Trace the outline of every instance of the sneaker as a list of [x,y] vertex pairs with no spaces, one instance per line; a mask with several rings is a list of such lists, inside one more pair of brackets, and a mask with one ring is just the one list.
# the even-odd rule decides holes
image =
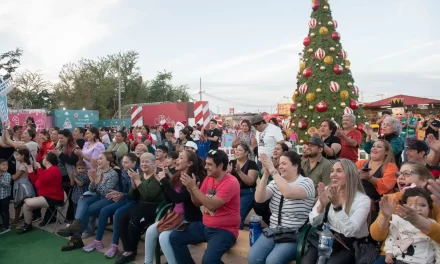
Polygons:
[[23,224],[25,225],[16,229],[16,233],[19,235],[21,235],[28,232],[32,231],[33,227],[32,224]]
[[84,251],[89,252],[93,251],[94,250],[100,250],[104,248],[103,243],[100,241],[98,241],[94,240],[93,242],[89,244],[84,247],[83,248]]
[[76,238],[72,237],[71,239],[66,245],[62,246],[61,251],[69,251],[77,249],[85,247],[84,246],[83,242],[80,238]]
[[0,235],[4,234],[10,231],[12,229],[3,227],[1,228],[0,229]]
[[104,255],[108,258],[112,258],[116,256],[120,253],[118,247],[118,245],[112,244],[112,246],[106,251]]
[[133,253],[127,256],[121,255],[117,260],[116,258],[115,264],[123,264],[131,262],[135,260],[136,256],[137,255]]
[[94,231],[93,233],[83,232],[81,236],[81,239],[87,239],[87,238],[95,235]]

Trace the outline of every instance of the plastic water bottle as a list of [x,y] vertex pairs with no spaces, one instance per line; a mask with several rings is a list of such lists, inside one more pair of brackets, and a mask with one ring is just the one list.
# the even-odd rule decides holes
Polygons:
[[334,241],[333,235],[330,230],[329,226],[325,226],[324,230],[321,233],[319,238],[318,249],[318,254],[319,258],[317,263],[320,264],[325,264],[326,262],[330,257],[332,253],[333,239]]
[[251,216],[249,224],[249,228],[250,232],[249,231],[250,246],[252,247],[255,242],[257,241],[260,236],[262,231],[261,227],[261,223],[262,217],[254,214],[254,215]]

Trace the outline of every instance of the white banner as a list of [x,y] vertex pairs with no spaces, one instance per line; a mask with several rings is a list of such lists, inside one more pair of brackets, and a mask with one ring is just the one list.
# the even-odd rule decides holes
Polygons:
[[6,96],[11,90],[12,92],[13,87],[11,78],[6,79],[8,80],[1,82],[0,80],[0,96]]
[[8,112],[7,101],[7,97],[5,96],[1,96],[0,99],[0,116],[1,122],[8,121]]

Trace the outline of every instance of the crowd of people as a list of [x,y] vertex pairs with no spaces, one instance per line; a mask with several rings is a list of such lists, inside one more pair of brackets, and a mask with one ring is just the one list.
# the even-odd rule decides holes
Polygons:
[[[187,246],[207,241],[208,245],[201,263],[221,263],[222,256],[236,243],[240,229],[246,229],[246,218],[252,209],[261,217],[268,227],[250,249],[247,257],[249,263],[287,263],[295,259],[298,231],[310,225],[320,230],[326,224],[335,238],[331,255],[326,263],[440,263],[440,180],[436,180],[440,161],[440,141],[433,122],[427,124],[425,141],[416,139],[408,130],[411,125],[389,116],[384,119],[380,136],[367,127],[364,135],[355,127],[356,117],[348,113],[341,118],[340,127],[332,120],[322,120],[318,129],[310,132],[310,139],[303,143],[301,156],[296,151],[297,136],[288,136],[275,120],[266,121],[261,115],[255,115],[249,120],[242,120],[240,130],[234,138],[235,159],[231,160],[225,152],[219,149],[222,133],[215,119],[211,120],[209,128],[186,126],[176,138],[174,128],[143,126],[139,128],[122,129],[114,133],[107,128],[76,128],[72,131],[54,127],[37,134],[32,120],[24,127],[14,126],[9,131],[7,122],[3,123],[0,164],[0,211],[2,219],[0,235],[9,231],[13,225],[20,236],[33,230],[33,223],[38,222],[43,227],[53,221],[67,221],[68,225],[57,230],[58,235],[70,238],[67,244],[61,247],[62,251],[81,249],[87,252],[106,248],[105,257],[116,258],[115,263],[129,263],[137,257],[140,237],[145,232],[145,263],[153,263],[156,245],[159,243],[168,263],[195,263]],[[301,263],[316,263],[318,256],[318,231],[312,231],[308,238],[308,246]],[[112,245],[104,245],[102,239],[110,217],[113,225]],[[160,204],[171,204],[172,208],[159,222],[155,222],[156,210]],[[278,232],[294,234],[287,242],[276,239]],[[369,158],[358,160],[358,150],[362,145]],[[11,223],[9,206],[12,200],[15,217]],[[95,235],[94,241],[85,246],[83,239]],[[358,254],[361,246],[367,254]]]

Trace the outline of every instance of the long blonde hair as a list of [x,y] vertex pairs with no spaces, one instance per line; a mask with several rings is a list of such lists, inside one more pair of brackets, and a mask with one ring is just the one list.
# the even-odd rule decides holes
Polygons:
[[387,164],[391,163],[395,164],[395,159],[391,144],[387,141],[383,139],[378,139],[380,140],[376,140],[375,143],[377,142],[381,142],[384,146],[385,151],[385,155],[383,165],[386,166],[387,166]]
[[355,164],[351,160],[345,159],[340,159],[336,162],[340,162],[343,169],[346,177],[345,192],[345,211],[348,216],[351,209],[352,204],[355,198],[357,192],[365,193],[359,174],[358,170]]

